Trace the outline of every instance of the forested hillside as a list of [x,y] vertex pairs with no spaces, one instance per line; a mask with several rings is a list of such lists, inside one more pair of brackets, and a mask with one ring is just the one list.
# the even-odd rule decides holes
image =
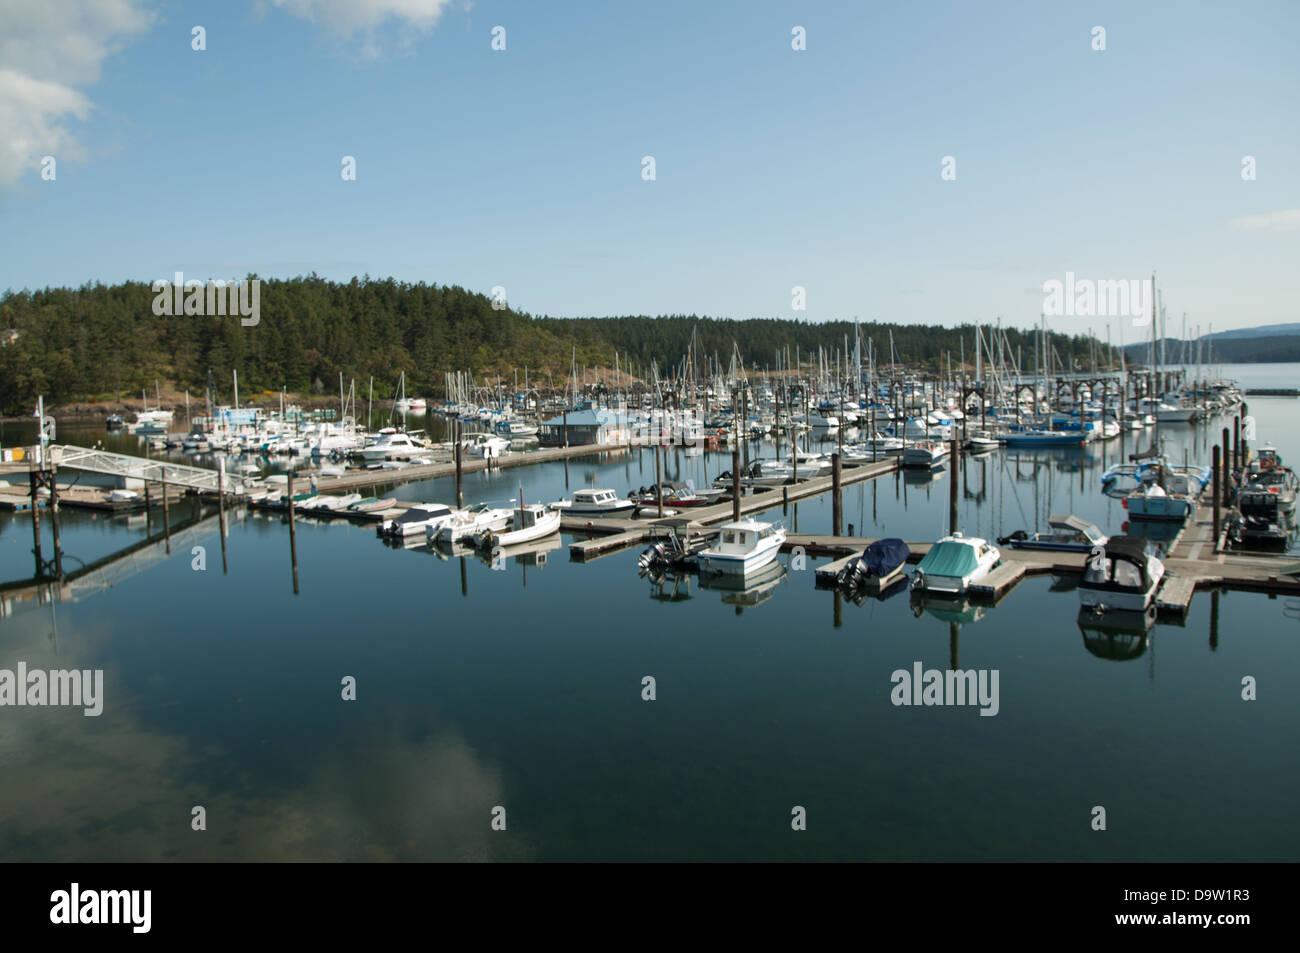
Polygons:
[[[156,316],[151,308],[155,296],[147,282],[10,292],[0,296],[0,411],[28,412],[38,393],[57,404],[130,397],[160,381],[163,387],[201,393],[210,371],[224,392],[235,368],[246,391],[287,389],[292,393],[335,392],[340,372],[364,388],[373,374],[376,396],[392,395],[399,372],[406,371],[409,394],[441,394],[445,371],[509,375],[527,368],[534,381],[551,375],[559,387],[567,379],[575,348],[577,366],[613,367],[616,351],[624,369],[629,357],[637,370],[647,374],[653,360],[665,374],[682,360],[694,336],[697,356],[714,356],[728,365],[734,343],[748,365],[773,366],[777,349],[799,350],[806,362],[820,348],[842,349],[854,326],[848,322],[811,323],[773,319],[729,320],[694,316],[581,318],[536,317],[510,309],[494,310],[490,298],[458,287],[365,278],[339,283],[314,276],[262,281],[258,325],[243,327],[238,317]],[[957,365],[963,345],[969,362],[973,362],[974,329],[910,325],[863,324],[862,335],[873,339],[880,363],[887,363],[889,330],[902,362],[937,367],[949,358]],[[1064,361],[1088,361],[1087,339],[1053,334],[1051,343]],[[1033,335],[1012,331],[1008,341],[1032,367]]]

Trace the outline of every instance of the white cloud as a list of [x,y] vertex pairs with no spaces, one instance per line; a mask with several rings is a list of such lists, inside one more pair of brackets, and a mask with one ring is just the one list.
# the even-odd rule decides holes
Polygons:
[[[366,56],[377,56],[380,52],[377,34],[381,28],[392,25],[419,34],[427,33],[435,26],[446,8],[452,5],[453,0],[271,0],[275,5],[292,15],[317,25],[340,37],[349,39],[360,35],[363,39],[362,53]],[[408,46],[411,39],[409,33],[398,40],[398,46]]]
[[98,82],[104,60],[152,22],[152,15],[141,8],[136,0],[0,0],[0,189],[14,184],[22,175],[36,174],[41,156],[49,153],[57,158],[81,158],[84,151],[66,125],[70,119],[85,120],[94,106],[80,88]]
[[1231,220],[1228,224],[1235,229],[1286,231],[1300,229],[1300,209],[1290,209],[1245,216]]

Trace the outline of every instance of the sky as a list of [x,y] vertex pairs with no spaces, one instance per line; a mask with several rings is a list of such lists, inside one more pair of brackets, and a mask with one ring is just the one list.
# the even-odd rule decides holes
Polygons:
[[[652,3],[459,0],[0,0],[0,290],[132,280],[316,274],[343,281],[363,275],[503,291],[512,308],[559,317],[662,314],[1032,325],[1041,319],[1046,281],[1147,279],[1155,271],[1172,333],[1207,331],[1300,320],[1300,4],[953,2],[884,3],[756,0],[656,0]],[[1128,317],[1092,314],[1049,317],[1050,329],[1131,340],[1150,332]],[[344,156],[355,158],[355,179],[344,179]]]

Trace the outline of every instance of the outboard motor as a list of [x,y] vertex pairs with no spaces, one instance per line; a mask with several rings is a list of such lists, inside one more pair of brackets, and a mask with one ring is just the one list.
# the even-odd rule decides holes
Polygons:
[[837,575],[836,580],[837,584],[841,589],[852,590],[857,589],[862,583],[866,575],[862,562],[861,557],[854,557],[843,566]]
[[1014,541],[1023,541],[1028,539],[1028,533],[1024,530],[1017,530],[1008,536],[997,538],[998,545],[1007,545]]

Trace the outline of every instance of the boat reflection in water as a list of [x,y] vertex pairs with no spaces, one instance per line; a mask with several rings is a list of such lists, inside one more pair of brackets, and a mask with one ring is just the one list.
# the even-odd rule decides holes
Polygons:
[[1099,658],[1121,661],[1136,659],[1143,655],[1146,649],[1148,635],[1156,619],[1157,611],[1153,603],[1145,612],[1116,610],[1099,613],[1085,607],[1080,609],[1078,616],[1078,625],[1083,637],[1085,648],[1093,655]]
[[786,566],[779,562],[772,562],[756,572],[743,575],[723,575],[701,576],[699,581],[700,589],[722,591],[722,602],[735,606],[737,616],[746,608],[756,606],[770,599],[779,585],[787,580]]
[[913,593],[911,604],[914,617],[918,618],[927,613],[936,618],[960,626],[980,621],[986,614],[986,606],[973,603],[966,595],[940,595],[932,593],[924,594],[918,590]]
[[884,601],[909,590],[910,579],[904,572],[882,589],[872,590],[866,587],[859,587],[846,592],[844,596],[856,605],[862,606],[869,600]]

